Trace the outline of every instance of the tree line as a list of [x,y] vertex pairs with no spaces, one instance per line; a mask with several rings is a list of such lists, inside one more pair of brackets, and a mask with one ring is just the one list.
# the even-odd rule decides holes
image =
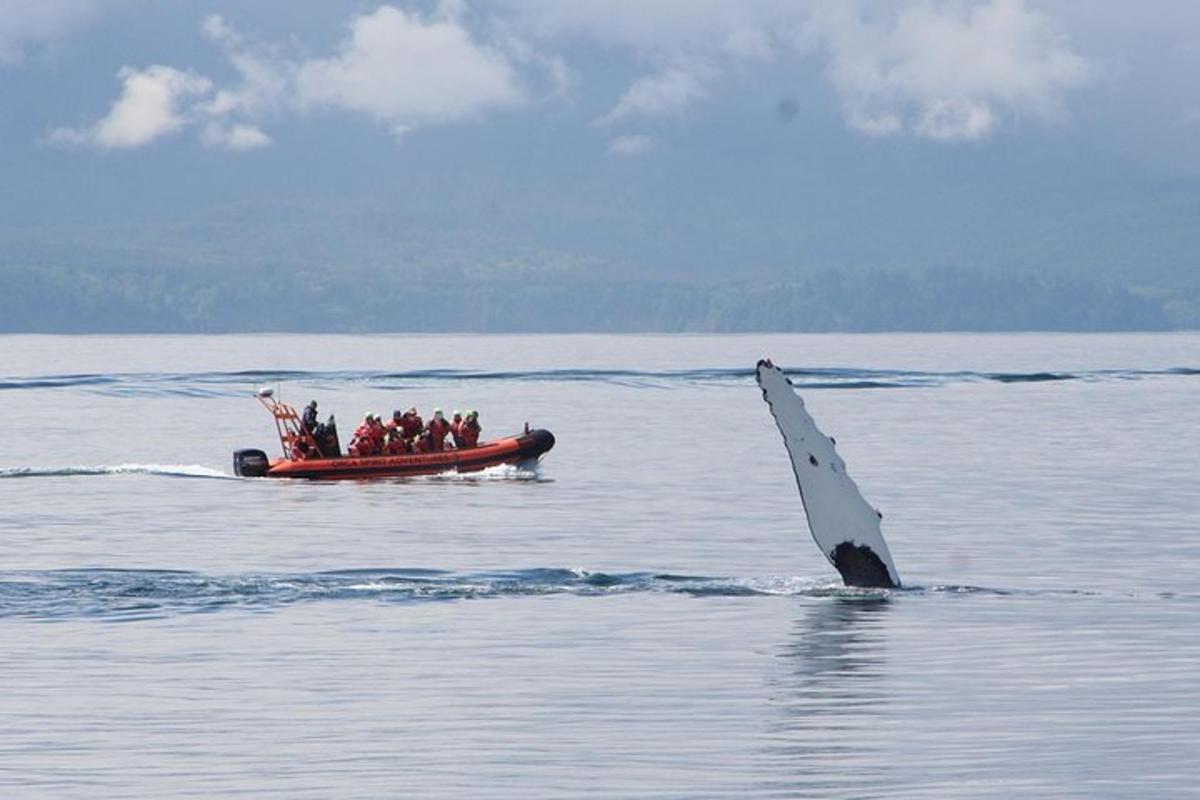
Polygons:
[[447,281],[383,273],[345,277],[334,271],[259,270],[245,275],[191,275],[180,270],[94,270],[78,267],[0,267],[0,331],[71,333],[159,332],[585,332],[1061,331],[1156,330],[1200,327],[1200,290],[1138,290],[1075,278],[942,267],[912,272],[878,269],[816,271],[790,280],[705,282],[526,278]]

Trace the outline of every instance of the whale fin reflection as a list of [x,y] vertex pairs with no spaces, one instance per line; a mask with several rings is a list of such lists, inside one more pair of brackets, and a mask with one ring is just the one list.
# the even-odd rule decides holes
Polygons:
[[767,360],[759,360],[757,367],[757,381],[780,431],[791,461],[811,534],[822,552],[839,572],[846,586],[899,588],[901,582],[881,530],[881,514],[866,502],[855,483],[846,472],[845,465],[836,452],[833,440],[820,431],[784,372]]

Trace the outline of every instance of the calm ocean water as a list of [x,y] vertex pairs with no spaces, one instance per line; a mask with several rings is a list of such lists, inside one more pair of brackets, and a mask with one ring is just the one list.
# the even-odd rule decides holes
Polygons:
[[[0,337],[0,396],[6,424],[0,447],[0,797],[195,797],[1194,798],[1200,780],[1200,334],[1171,335],[593,336],[462,336]],[[365,411],[476,407],[488,437],[518,431],[526,420],[554,431],[559,442],[537,471],[331,485],[231,478],[230,451],[251,445],[274,451],[271,421],[250,396],[266,383],[297,404],[315,398],[347,428]],[[884,511],[884,530],[906,588],[895,592],[846,591],[811,541],[783,447],[753,381],[752,366],[764,354],[786,368],[870,501]]]

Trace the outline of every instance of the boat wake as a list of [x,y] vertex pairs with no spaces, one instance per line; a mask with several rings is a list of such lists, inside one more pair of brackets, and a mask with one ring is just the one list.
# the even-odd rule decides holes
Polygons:
[[606,573],[584,569],[542,568],[509,571],[461,572],[414,568],[358,569],[292,574],[209,575],[188,571],[95,569],[0,572],[0,617],[45,621],[88,619],[115,621],[146,620],[229,609],[272,610],[310,602],[353,601],[404,604],[561,595],[588,597],[646,594],[680,595],[701,598],[742,598],[765,597],[818,598],[831,597],[849,600],[886,600],[917,596],[1086,596],[1094,593],[1075,591],[1025,591],[966,586],[907,587],[903,589],[869,589],[846,587],[836,580],[786,576],[748,577],[710,577],[648,572]]
[[125,464],[85,466],[81,465],[53,467],[31,466],[0,468],[0,479],[21,478],[132,475],[149,475],[171,477],[234,480],[241,479],[217,469],[197,464],[148,464],[126,463]]
[[[148,464],[126,463],[117,465],[29,466],[0,468],[0,479],[86,477],[133,475],[242,481],[262,481],[277,486],[280,481],[255,478],[242,478],[212,467],[196,464]],[[373,479],[373,483],[394,482],[406,483],[418,481],[447,482],[478,482],[501,481],[548,483],[554,480],[543,475],[538,464],[528,465],[501,465],[470,473],[447,472],[435,475]]]
[[535,463],[531,465],[519,465],[501,464],[475,472],[461,473],[454,471],[446,472],[430,476],[418,476],[395,479],[402,481],[422,480],[436,482],[442,481],[449,482],[460,482],[519,481],[524,481],[542,483],[550,483],[554,480],[544,476],[541,471],[540,464]]

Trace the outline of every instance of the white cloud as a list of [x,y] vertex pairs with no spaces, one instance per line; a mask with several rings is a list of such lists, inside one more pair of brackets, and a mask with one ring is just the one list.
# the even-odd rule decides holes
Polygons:
[[939,141],[976,140],[988,134],[996,123],[992,108],[985,102],[966,99],[934,99],[924,103],[913,126],[914,131],[921,136]]
[[553,96],[562,99],[570,97],[574,92],[579,81],[576,74],[561,56],[541,51],[523,37],[517,34],[503,21],[493,20],[494,35],[498,45],[515,66],[525,68],[532,67],[541,71],[551,87]]
[[577,76],[561,56],[540,56],[537,62],[546,72],[558,97],[567,97],[573,92],[578,82]]
[[648,153],[656,148],[656,141],[650,136],[640,134],[620,136],[613,138],[608,145],[608,152],[615,155],[628,156],[638,156]]
[[[261,127],[265,118],[324,106],[366,114],[387,124],[397,137],[421,125],[462,121],[490,108],[518,105],[525,101],[513,65],[502,51],[477,43],[459,21],[467,9],[460,0],[444,0],[430,21],[386,5],[350,21],[350,37],[333,57],[304,60],[289,59],[281,48],[246,38],[218,15],[210,15],[202,24],[203,33],[222,48],[241,79],[237,84],[216,89],[209,78],[160,64],[141,70],[126,66],[120,73],[123,91],[104,120],[77,128],[61,127],[51,133],[50,142],[110,149],[139,147],[191,125],[198,128],[201,142],[210,147],[243,151],[272,145],[272,139]],[[559,92],[568,91],[572,77],[564,62],[529,49],[521,58],[544,68]]]
[[[288,114],[318,110],[350,111],[382,122],[398,136],[418,127],[471,120],[488,111],[529,104],[526,86],[548,86],[541,94],[560,99],[576,95],[581,79],[560,55],[576,40],[590,40],[652,68],[625,88],[595,124],[610,125],[680,115],[773,61],[802,66],[797,54],[820,60],[850,127],[872,136],[908,135],[944,142],[981,140],[1014,118],[1053,119],[1063,113],[1066,97],[1093,74],[1091,65],[1074,52],[1054,19],[1025,0],[579,0],[556,0],[438,0],[427,15],[386,5],[349,19],[347,37],[330,56],[300,58],[297,45],[281,46],[247,38],[216,14],[203,21],[203,33],[222,49],[239,78],[217,88],[204,76],[167,66],[122,70],[123,92],[107,117],[92,126],[56,129],[51,140],[107,148],[136,147],[192,125],[208,146],[246,150],[270,145],[269,123]],[[96,0],[46,0],[55,11],[20,29],[49,35],[95,6]],[[15,35],[18,1],[0,0],[0,59]]]
[[200,126],[199,139],[208,147],[237,151],[257,149],[271,144],[272,140],[257,124],[247,119],[276,108],[288,91],[287,62],[272,58],[270,53],[259,52],[216,14],[204,20],[203,31],[225,48],[231,61],[243,79],[241,85],[217,91],[208,77],[158,64],[142,70],[126,66],[117,75],[123,82],[122,92],[107,116],[95,123],[76,128],[61,127],[53,131],[49,138],[52,143],[108,149],[128,149],[140,147],[190,126]]
[[210,147],[238,151],[244,151],[256,149],[272,144],[272,139],[260,129],[254,125],[242,123],[235,123],[230,125],[214,122],[203,127],[200,135],[202,143]]
[[656,0],[574,0],[501,0],[519,29],[544,41],[586,39],[628,51],[637,58],[661,64],[704,63],[703,72],[672,67],[636,80],[601,121],[675,113],[714,94],[716,80],[744,67],[776,60],[785,53],[817,53],[827,59],[826,75],[842,103],[848,125],[876,136],[907,134],[942,141],[976,140],[988,136],[1007,118],[1025,114],[1048,120],[1062,113],[1065,95],[1087,80],[1093,68],[1073,50],[1053,18],[1022,0]]
[[64,37],[99,13],[101,4],[95,0],[0,0],[0,65],[22,62],[28,47]]
[[302,107],[334,107],[367,114],[397,130],[424,124],[454,122],[474,116],[485,109],[518,105],[524,101],[513,67],[500,52],[475,42],[467,30],[452,19],[443,18],[427,22],[391,6],[384,6],[351,22],[351,36],[333,58],[309,60],[299,66],[296,77],[296,99]]
[[827,75],[842,100],[850,125],[871,135],[888,135],[906,132],[941,141],[976,140],[991,134],[1005,113],[1026,113],[1049,119],[1061,110],[1063,94],[1088,79],[1089,65],[1073,52],[1049,16],[1027,7],[1023,0],[989,0],[983,3],[917,2],[871,15],[852,4],[824,5],[814,15],[809,33],[821,42],[829,57]]
[[210,93],[213,87],[209,79],[191,72],[184,72],[168,66],[154,65],[142,70],[126,67],[117,74],[123,83],[122,95],[116,100],[107,116],[95,123],[81,128],[59,128],[52,132],[50,139],[55,143],[93,146],[103,149],[117,149],[138,147],[180,130],[187,122],[186,110],[182,107],[185,100]]
[[676,115],[682,112],[689,106],[705,98],[709,94],[704,84],[704,78],[712,74],[713,69],[700,65],[669,67],[657,73],[643,77],[634,82],[607,114],[596,121],[600,124],[608,124],[636,116],[656,117]]
[[602,125],[630,118],[676,115],[713,94],[712,85],[735,64],[770,62],[779,53],[782,33],[795,33],[800,24],[802,3],[797,0],[580,0],[502,0],[510,16],[509,24],[538,41],[560,43],[581,39],[594,41],[610,48],[624,48],[640,59],[664,66],[632,82],[610,111],[596,121]]
[[203,20],[203,31],[212,40],[221,46],[242,80],[240,86],[220,90],[206,111],[218,116],[234,113],[258,115],[277,111],[289,95],[296,67],[282,55],[277,48],[248,40],[226,23],[223,17],[214,14]]

